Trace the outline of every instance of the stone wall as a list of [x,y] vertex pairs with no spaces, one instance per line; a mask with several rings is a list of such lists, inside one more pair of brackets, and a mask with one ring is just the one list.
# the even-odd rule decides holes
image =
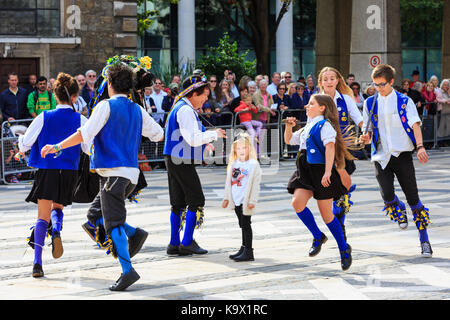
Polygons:
[[137,51],[137,6],[135,1],[129,0],[116,1],[110,0],[95,1],[93,0],[65,0],[66,7],[73,4],[77,5],[81,10],[81,18],[80,29],[74,31],[65,29],[64,31],[66,35],[75,35],[81,38],[81,44],[74,46],[55,44],[50,45],[50,77],[56,77],[57,73],[61,71],[67,72],[73,74],[85,73],[87,70],[92,69],[100,72],[108,58],[117,54],[130,54],[135,55]]

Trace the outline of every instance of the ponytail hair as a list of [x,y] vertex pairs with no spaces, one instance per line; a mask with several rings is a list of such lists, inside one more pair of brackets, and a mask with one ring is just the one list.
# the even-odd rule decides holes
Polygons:
[[56,97],[60,103],[67,103],[72,105],[71,96],[79,93],[79,87],[77,81],[70,75],[62,72],[58,74],[58,75],[56,80],[54,84],[54,93]]
[[340,130],[339,119],[338,111],[333,99],[329,95],[323,94],[315,94],[310,98],[315,100],[319,106],[325,106],[324,117],[325,119],[329,120],[331,124],[336,132],[335,151],[335,161],[337,169],[341,169],[345,168],[345,159],[350,160],[355,160],[355,158],[347,149],[355,149],[355,137],[349,134],[347,134],[350,130],[345,130],[344,137]]

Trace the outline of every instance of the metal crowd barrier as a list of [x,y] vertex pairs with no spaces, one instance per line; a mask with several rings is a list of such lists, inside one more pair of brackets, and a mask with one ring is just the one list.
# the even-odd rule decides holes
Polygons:
[[18,144],[18,136],[25,133],[27,128],[33,119],[23,119],[25,120],[4,121],[1,126],[1,179],[3,183],[10,184],[13,177],[23,180],[30,180],[34,177],[34,173],[38,170],[27,166],[30,151],[26,152],[25,159],[18,161],[14,159],[14,155],[19,151]]
[[[32,180],[37,169],[27,167],[29,152],[26,153],[25,159],[19,162],[14,159],[14,155],[18,150],[18,134],[23,134],[33,119],[5,122],[1,124],[1,181],[7,184],[11,183],[10,178],[14,176],[18,177],[22,180]],[[260,151],[261,159],[266,158],[281,160],[294,159],[299,147],[287,145],[284,141],[284,133],[285,125],[281,121],[288,116],[293,116],[301,120],[303,115],[306,111],[302,109],[289,109],[283,111],[273,110],[276,115],[270,117],[270,121],[263,124],[264,136]],[[221,128],[227,131],[227,139],[219,139],[212,143],[215,149],[207,154],[204,161],[208,164],[223,165],[227,164],[228,153],[237,129],[246,129],[243,125],[238,122],[240,114],[251,112],[245,111],[236,113],[228,112],[210,113],[217,116],[216,122],[208,120],[208,114],[200,114],[200,118],[207,130],[217,128]],[[433,114],[420,115],[422,123],[423,142],[435,149],[439,149],[439,143],[450,140],[450,111],[444,110]],[[153,142],[143,136],[139,152],[138,161],[143,171],[151,170],[149,166],[164,162],[163,151],[165,141]],[[361,134],[359,127],[355,126],[357,137]],[[365,158],[369,158],[371,153],[364,150]],[[159,113],[164,115],[164,121],[168,113]],[[300,125],[304,126],[307,122],[303,121]]]
[[[285,143],[284,138],[284,133],[286,125],[281,120],[289,117],[294,117],[298,119],[296,120],[300,120],[303,118],[303,114],[306,118],[306,109],[288,109],[281,112],[280,129],[280,148],[281,152],[280,159],[296,159],[297,151],[298,153],[299,146],[295,145],[289,145]],[[301,121],[300,124],[302,128],[306,125],[306,121]]]

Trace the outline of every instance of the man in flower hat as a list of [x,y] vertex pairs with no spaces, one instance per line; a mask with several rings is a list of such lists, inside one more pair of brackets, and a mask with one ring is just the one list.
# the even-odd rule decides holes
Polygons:
[[[225,131],[219,128],[207,131],[199,119],[197,110],[201,108],[208,98],[209,94],[209,87],[205,77],[193,75],[187,78],[182,85],[182,91],[175,99],[174,104],[167,118],[165,129],[165,143],[163,152],[168,175],[169,192],[171,208],[170,220],[171,228],[171,235],[170,242],[167,248],[167,254],[174,255],[206,254],[207,250],[200,247],[193,238],[194,230],[203,223],[203,208],[205,201],[200,180],[195,168],[195,164],[202,164],[205,145],[220,138],[226,138]],[[180,231],[184,223],[184,236],[180,242]]]

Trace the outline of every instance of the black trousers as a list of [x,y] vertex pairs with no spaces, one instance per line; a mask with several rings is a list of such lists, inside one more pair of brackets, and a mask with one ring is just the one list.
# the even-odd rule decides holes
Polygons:
[[243,212],[243,206],[242,204],[238,206],[235,206],[235,212],[237,216],[242,233],[242,245],[246,247],[247,248],[252,248],[252,241],[253,235],[251,225],[251,216],[244,215]]
[[375,172],[380,188],[381,196],[385,202],[389,202],[393,201],[395,197],[394,180],[394,176],[396,177],[406,197],[407,201],[410,206],[414,206],[419,202],[419,198],[414,166],[412,158],[412,152],[403,152],[397,157],[391,156],[389,163],[383,171],[379,162],[375,162]]
[[170,156],[165,156],[165,162],[167,171],[170,201],[173,213],[178,214],[187,207],[188,211],[196,212],[198,207],[203,207],[205,203],[205,198],[202,189],[201,183],[194,164],[187,164],[183,163],[179,164],[174,164]]
[[125,200],[131,193],[134,190],[135,186],[130,180],[122,177],[100,177],[100,189],[99,193],[94,200],[89,208],[87,216],[90,223],[95,225],[98,218],[103,217],[104,226],[107,234],[109,234],[116,227],[124,224],[126,220],[126,213]]

